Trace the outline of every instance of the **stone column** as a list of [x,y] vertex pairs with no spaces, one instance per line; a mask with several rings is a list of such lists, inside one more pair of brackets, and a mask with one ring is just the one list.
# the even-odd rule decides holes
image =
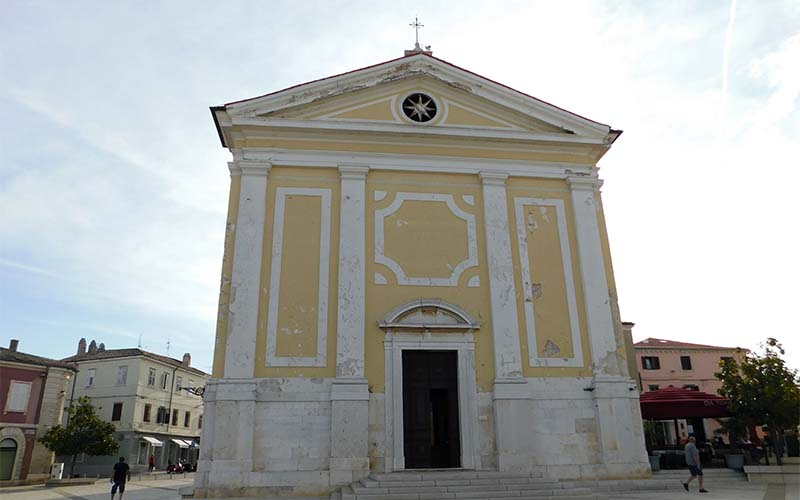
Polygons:
[[366,259],[365,230],[365,182],[369,167],[357,166],[340,166],[341,188],[339,250],[336,378],[331,385],[331,439],[330,480],[332,485],[348,484],[369,474],[368,446],[369,398],[368,383],[364,376],[365,350],[365,263]]
[[271,165],[267,162],[239,160],[228,164],[232,175],[241,175],[241,186],[237,224],[234,247],[233,268],[231,280],[230,307],[224,370],[224,378],[249,379],[254,377],[254,368],[261,272],[266,201],[267,176]]
[[620,372],[612,313],[598,220],[598,206],[595,199],[595,191],[601,184],[598,179],[591,177],[569,177],[568,181],[571,191],[581,275],[584,293],[588,331],[592,353],[593,374],[604,376],[619,376]]
[[337,341],[336,377],[364,378],[365,295],[365,250],[365,184],[368,168],[355,166],[340,166],[341,188],[339,252]]
[[514,438],[518,429],[525,428],[527,389],[522,373],[520,339],[510,235],[509,212],[506,190],[507,173],[481,173],[480,177],[483,187],[484,216],[486,239],[486,254],[489,267],[489,277],[492,332],[494,342],[495,376],[493,396],[495,417],[495,428],[499,470],[513,472],[528,471],[530,459],[520,440]]
[[510,234],[509,213],[505,184],[508,174],[488,173],[481,172],[480,176],[483,188],[484,215],[486,239],[486,254],[489,267],[490,297],[492,316],[492,331],[494,342],[495,370],[497,380],[522,377],[520,340]]
[[649,468],[644,443],[636,383],[626,376],[620,366],[624,362],[619,355],[603,254],[598,215],[599,207],[594,196],[602,183],[594,177],[569,177],[568,182],[570,187],[576,230],[579,260],[583,287],[589,338],[592,352],[593,383],[595,403],[595,415],[603,462],[608,474],[616,476],[639,476],[648,474]]

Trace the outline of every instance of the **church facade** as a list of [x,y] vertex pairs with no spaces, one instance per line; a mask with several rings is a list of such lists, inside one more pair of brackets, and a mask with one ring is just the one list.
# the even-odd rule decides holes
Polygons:
[[423,468],[453,468],[531,473],[554,478],[623,478],[649,475],[636,386],[629,373],[599,188],[597,163],[621,132],[509,88],[418,50],[396,60],[211,109],[223,145],[232,152],[229,208],[213,372],[205,393],[205,416],[195,496],[321,496],[371,473]]

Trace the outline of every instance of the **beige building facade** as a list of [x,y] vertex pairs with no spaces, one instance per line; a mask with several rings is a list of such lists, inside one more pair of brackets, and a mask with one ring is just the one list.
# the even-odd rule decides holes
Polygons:
[[[191,356],[187,353],[180,360],[135,348],[123,349],[105,349],[103,344],[97,345],[94,340],[87,346],[85,339],[80,339],[76,355],[63,359],[76,365],[79,371],[69,389],[68,399],[76,401],[83,396],[89,396],[98,416],[115,425],[121,449],[116,456],[79,456],[75,469],[76,474],[108,476],[120,456],[124,456],[134,472],[149,469],[149,457],[154,456],[156,470],[162,470],[181,459],[193,464],[197,462],[200,435],[203,423],[203,406],[201,397],[193,392],[198,388],[204,387],[211,375],[191,366]],[[68,469],[71,459],[63,457]]]
[[211,109],[223,145],[232,153],[230,197],[213,375],[205,395],[206,416],[195,496],[324,495],[373,471],[390,472],[414,468],[456,468],[531,473],[552,477],[640,477],[648,474],[636,386],[629,373],[599,189],[597,163],[621,132],[521,93],[417,50],[403,58]]

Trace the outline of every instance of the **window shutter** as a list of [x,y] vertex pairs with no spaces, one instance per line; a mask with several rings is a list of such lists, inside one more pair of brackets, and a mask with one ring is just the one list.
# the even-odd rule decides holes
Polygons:
[[28,383],[12,382],[9,390],[8,411],[18,411],[23,412],[27,410],[28,403],[30,394],[31,384]]

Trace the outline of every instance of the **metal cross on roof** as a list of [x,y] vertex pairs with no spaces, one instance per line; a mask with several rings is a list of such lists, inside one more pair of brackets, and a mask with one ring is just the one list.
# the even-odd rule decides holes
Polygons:
[[415,48],[418,49],[420,48],[419,44],[419,40],[418,36],[420,27],[421,28],[425,26],[419,22],[418,17],[415,17],[415,22],[408,25],[415,28]]

